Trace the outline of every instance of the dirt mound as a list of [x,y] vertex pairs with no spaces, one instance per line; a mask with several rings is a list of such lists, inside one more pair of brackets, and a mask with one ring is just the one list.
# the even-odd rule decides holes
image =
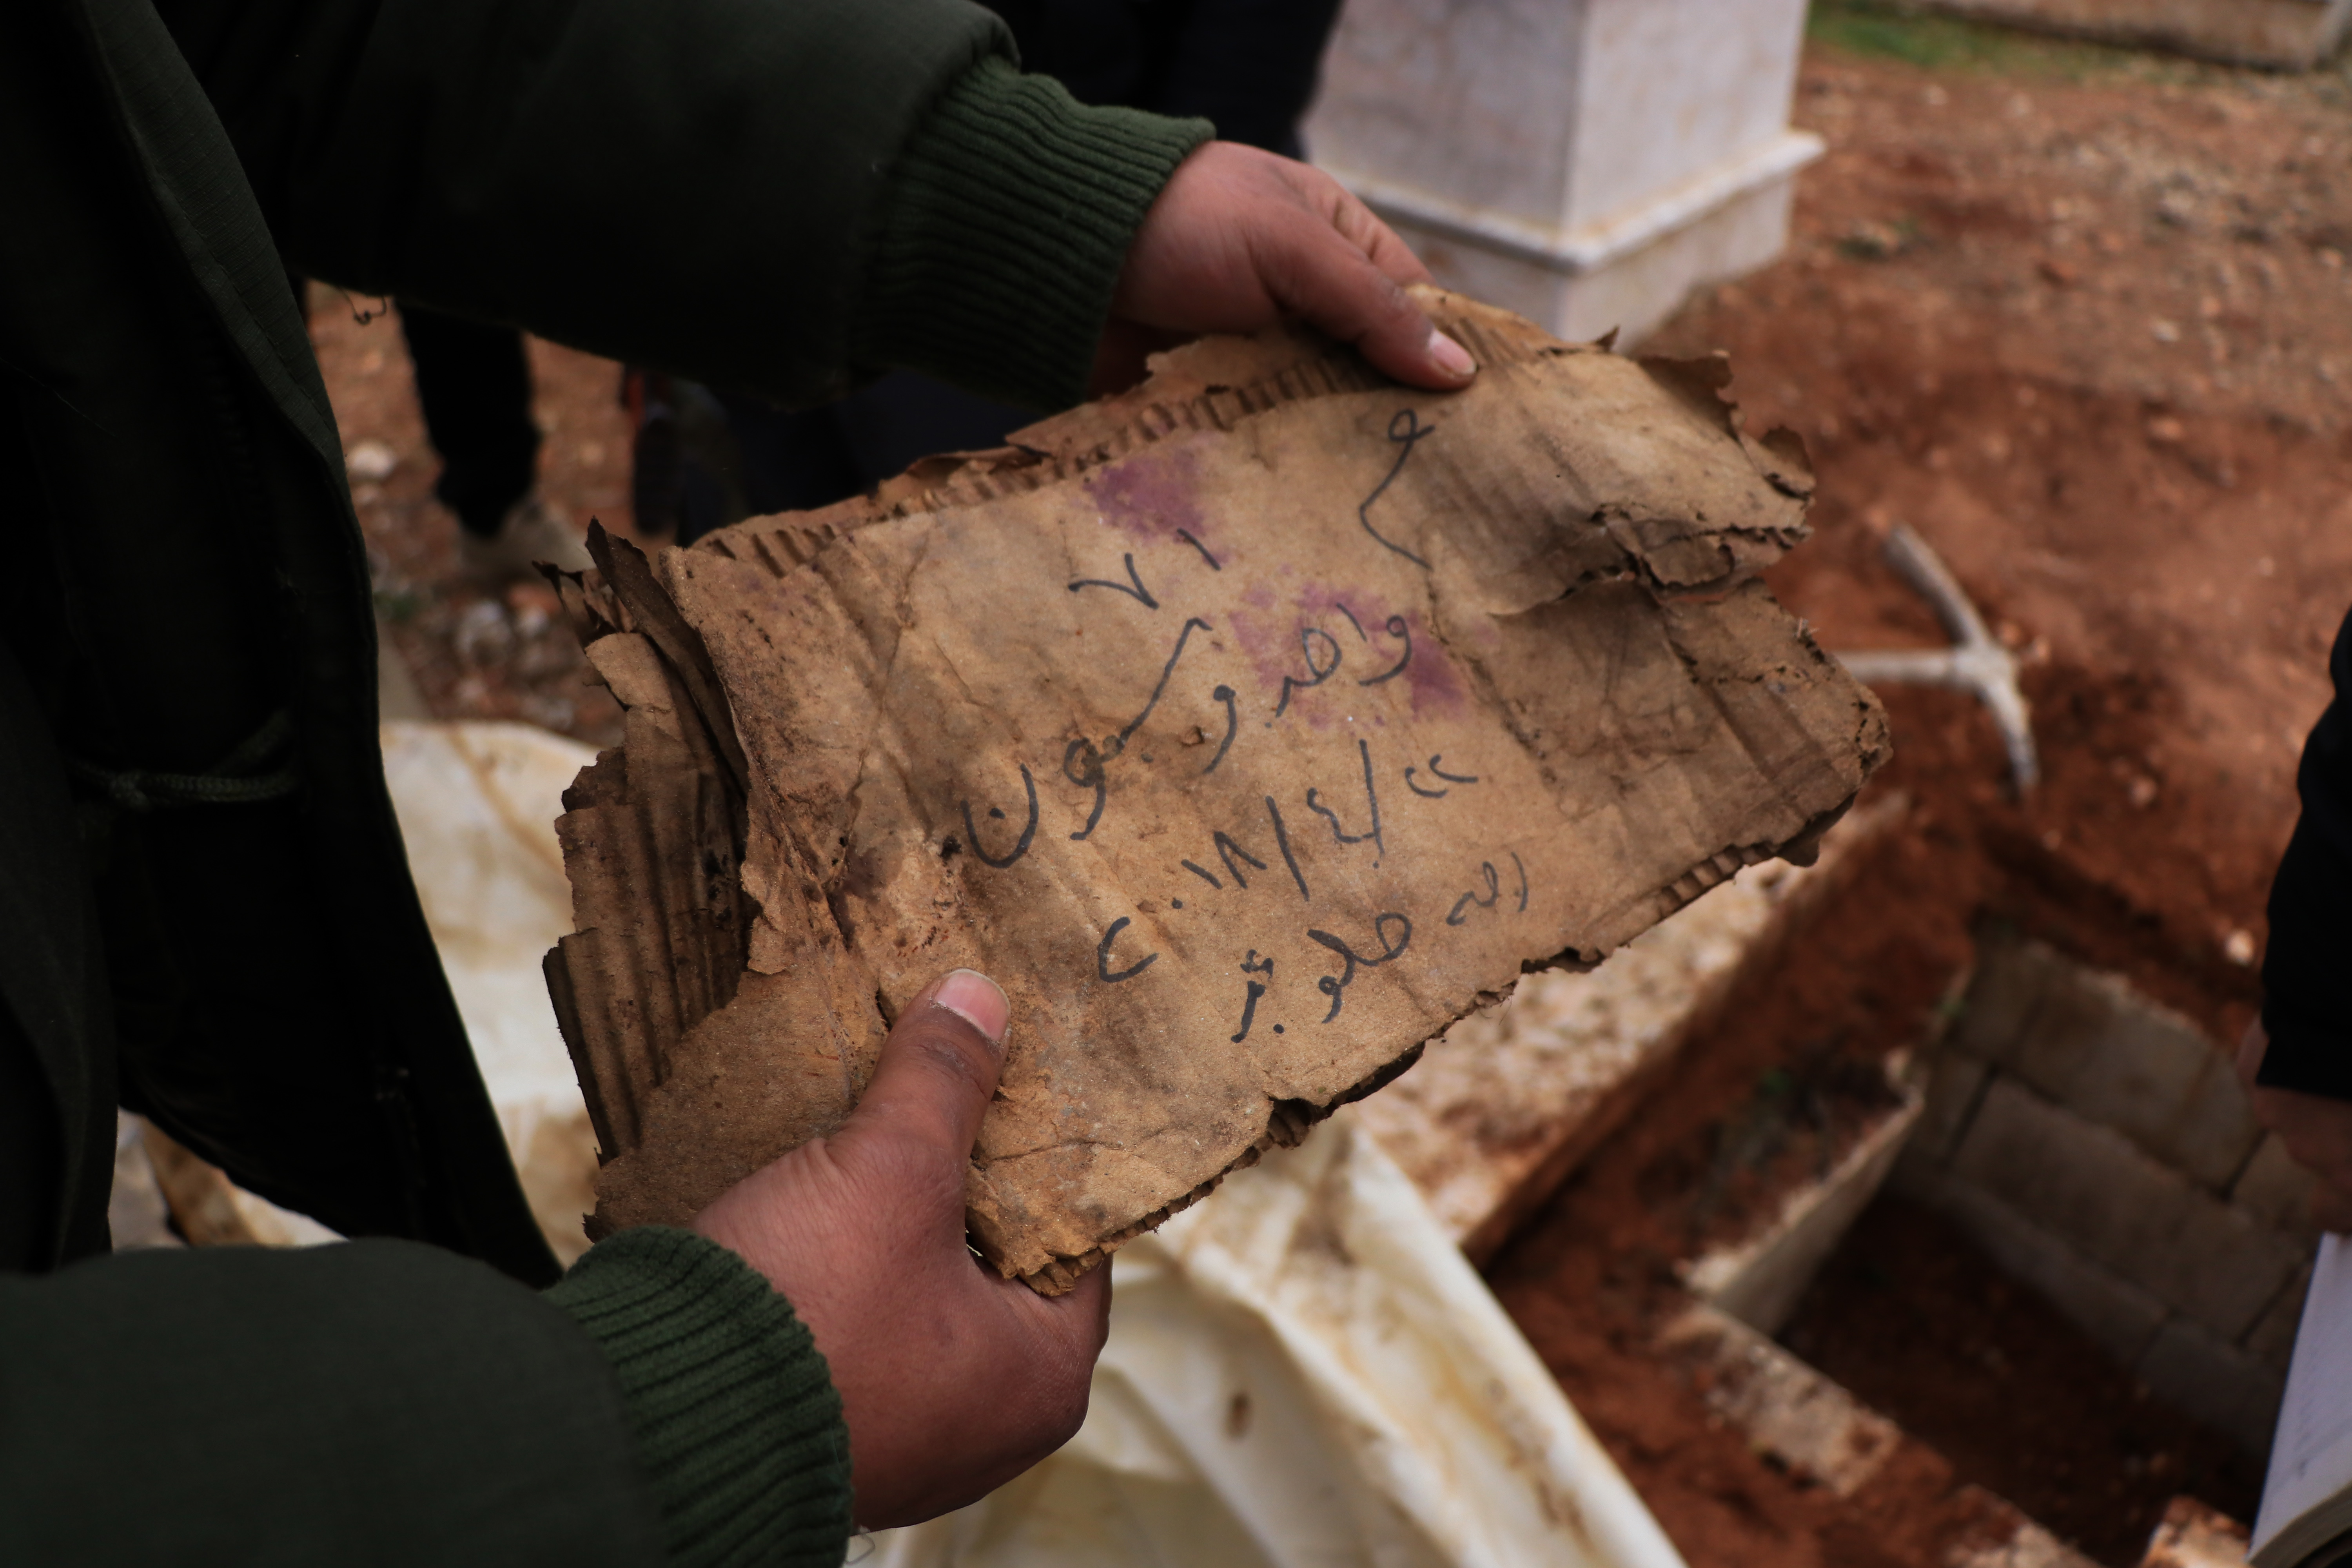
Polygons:
[[[1772,981],[1727,1008],[1727,1022],[1492,1265],[1495,1288],[1694,1564],[1930,1564],[1987,1521],[1982,1488],[2002,1492],[2102,1561],[2132,1564],[2169,1495],[2189,1489],[2243,1519],[2258,1477],[2218,1438],[2148,1401],[2030,1297],[1979,1266],[1915,1211],[1882,1206],[1791,1330],[1804,1352],[1921,1437],[1848,1500],[1778,1470],[1707,1413],[1700,1389],[1649,1349],[1658,1326],[1686,1302],[1671,1269],[1711,1227],[1706,1205],[1761,1116],[1833,1060],[1870,1061],[1926,1037],[1982,920],[2006,920],[2137,984],[2231,1041],[2254,1010],[2267,882],[2296,816],[2293,773],[2304,735],[2326,701],[2326,649],[2352,597],[2352,289],[2344,261],[2352,190],[2334,177],[2352,142],[2344,82],[2127,62],[2083,72],[2084,50],[2004,45],[1978,63],[1931,69],[1815,47],[1805,67],[1798,114],[1832,149],[1801,180],[1793,245],[1775,267],[1694,303],[1644,348],[1731,353],[1750,426],[1801,431],[1822,477],[1814,541],[1773,573],[1773,587],[1834,649],[1934,646],[1944,639],[1928,606],[1884,563],[1885,531],[1905,521],[1947,558],[1993,627],[2023,658],[2046,779],[2028,801],[2011,799],[1991,721],[1964,696],[1885,689],[1897,757],[1873,789],[1906,789],[1918,803],[1911,825]],[[1829,1337],[1871,1291],[1887,1331],[1936,1351],[1903,1363],[1868,1336]]]

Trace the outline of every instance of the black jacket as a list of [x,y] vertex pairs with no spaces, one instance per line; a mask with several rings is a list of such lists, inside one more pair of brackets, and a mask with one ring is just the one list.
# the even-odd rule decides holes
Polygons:
[[[1003,25],[961,0],[11,0],[0,5],[0,1562],[646,1563],[698,1540],[691,1560],[796,1539],[799,1558],[837,1557],[846,1521],[846,1441],[822,1362],[774,1293],[733,1256],[680,1233],[634,1232],[596,1247],[550,1298],[524,1289],[557,1272],[520,1192],[409,878],[378,752],[370,584],[333,418],[287,278],[296,270],[795,400],[824,396],[878,365],[916,362],[1049,401],[1082,384],[1129,239],[1200,127],[1077,106],[1010,66]],[[373,1241],[312,1250],[102,1257],[118,1098],[270,1199]],[[639,1397],[684,1363],[758,1408],[717,1428],[684,1396]],[[782,1416],[805,1452],[797,1459],[760,1422]]]
[[2329,659],[2336,696],[2307,741],[2297,776],[2303,811],[2273,886],[2269,905],[2270,937],[2263,969],[2265,994],[2263,1019],[2271,1042],[2258,1077],[2261,1084],[2352,1100],[2352,616],[2347,616]]

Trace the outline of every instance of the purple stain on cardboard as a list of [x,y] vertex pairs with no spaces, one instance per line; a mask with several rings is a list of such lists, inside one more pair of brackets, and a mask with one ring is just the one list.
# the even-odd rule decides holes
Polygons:
[[1804,499],[1683,374],[1553,339],[1510,314],[1433,292],[1423,302],[1480,360],[1477,382],[1444,397],[1398,389],[1345,348],[1304,334],[1206,340],[1164,355],[1145,386],[1033,426],[1003,451],[930,460],[867,497],[815,514],[750,520],[651,563],[620,554],[563,595],[627,714],[626,739],[575,784],[560,829],[578,923],[546,968],[604,1150],[594,1231],[688,1218],[723,1188],[848,1114],[895,1012],[948,968],[989,973],[1015,1009],[1001,1091],[982,1126],[966,1184],[969,1230],[992,1266],[1049,1294],[1338,1105],[1387,1083],[1450,1024],[1543,963],[1608,952],[1747,864],[1819,829],[1887,753],[1882,713],[1753,578],[1802,537]]
[[1143,543],[1166,540],[1191,543],[1203,552],[1214,551],[1219,542],[1201,509],[1197,490],[1197,464],[1193,450],[1181,440],[1151,447],[1104,468],[1083,481],[1102,522]]

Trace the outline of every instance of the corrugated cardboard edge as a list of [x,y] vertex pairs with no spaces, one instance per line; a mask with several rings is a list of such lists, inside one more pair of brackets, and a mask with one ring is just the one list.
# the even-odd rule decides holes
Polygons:
[[[542,969],[604,1163],[639,1145],[641,1109],[672,1068],[676,1050],[695,1026],[732,1000],[743,973],[751,906],[740,883],[746,836],[741,754],[724,698],[698,637],[683,624],[635,547],[592,527],[591,550],[600,565],[583,574],[547,572],[596,673],[625,709],[626,739],[582,772],[566,794],[557,828],[573,892],[574,931],[546,954]],[[592,1238],[611,1228],[591,1216]]]
[[[1203,429],[1228,431],[1253,416],[1294,401],[1378,389],[1389,384],[1354,356],[1307,332],[1284,331],[1248,340],[1209,340],[1154,361],[1154,376],[1134,391],[1060,415],[1018,433],[1007,447],[927,459],[874,492],[814,512],[753,519],[708,537],[693,547],[735,560],[751,559],[780,578],[816,559],[833,542],[872,522],[956,509],[1067,480],[1171,437]],[[708,748],[741,781],[741,751],[708,658],[642,556],[620,541],[600,549],[601,572],[558,584],[584,642],[625,629],[646,633],[710,735]],[[1045,1295],[1060,1295],[1122,1244],[1206,1196],[1228,1173],[1255,1163],[1267,1149],[1293,1145],[1337,1107],[1372,1093],[1412,1066],[1423,1047],[1417,1044],[1324,1105],[1286,1100],[1274,1107],[1265,1134],[1220,1174],[1077,1255],[1019,1277]],[[1589,964],[1747,867],[1790,853],[1801,858],[1851,803],[1851,797],[1809,822],[1788,844],[1737,845],[1708,858],[1654,891],[1627,901],[1590,952],[1569,951],[1525,969]],[[1651,376],[1739,443],[1767,484],[1801,506],[1814,487],[1801,441],[1783,430],[1749,437],[1721,395],[1730,373],[1721,355],[1696,361],[1642,361]],[[726,998],[658,1033],[651,1049],[614,1050],[614,1040],[646,1035],[646,1021],[584,1007],[576,973],[558,986],[559,950],[548,955],[551,987],[583,1084],[635,1062],[639,1080]],[[1487,366],[1563,353],[1608,353],[1605,345],[1564,345],[1509,314],[1432,289],[1419,291],[1434,319]],[[1717,572],[1648,583],[1665,596],[1720,592],[1748,579],[1806,535],[1802,524],[1731,538]],[[1871,706],[1856,714],[1864,779],[1887,755],[1883,712]],[[607,1162],[635,1143],[597,1125]],[[605,1088],[603,1099],[649,1093],[656,1079]],[[1820,652],[1801,625],[1798,635],[1810,650]]]

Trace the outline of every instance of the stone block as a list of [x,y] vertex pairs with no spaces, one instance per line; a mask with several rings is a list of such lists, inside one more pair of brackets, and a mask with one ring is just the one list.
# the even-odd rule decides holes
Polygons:
[[1349,175],[1349,187],[1391,223],[1446,287],[1522,313],[1568,342],[1588,342],[1613,332],[1620,349],[1632,347],[1666,319],[1698,288],[1737,278],[1770,262],[1786,246],[1795,169],[1804,160],[1775,154],[1773,170],[1688,216],[1651,232],[1617,237],[1633,242],[1574,258],[1541,254],[1533,237],[1492,233],[1489,220],[1429,201],[1410,201],[1368,176]]
[[2136,1365],[2170,1312],[2165,1302],[2083,1257],[2080,1252],[1978,1187],[1941,1173],[1917,1179],[1910,1171],[1898,1171],[1898,1190],[1938,1210],[1962,1226],[2005,1275],[2042,1296],[2123,1365]]
[[2259,1222],[2289,1236],[2315,1239],[2319,1230],[2310,1218],[2309,1202],[2316,1178],[2291,1158],[2275,1134],[2265,1136],[2231,1189],[2231,1202]]
[[2302,1258],[2298,1247],[2148,1155],[2117,1133],[2042,1099],[2012,1079],[2002,1077],[1990,1086],[1949,1168],[1954,1178],[1981,1189],[2116,1276],[2142,1289],[2224,1339],[2234,1341],[2247,1331]]
[[1954,1043],[2006,1066],[2051,1100],[2126,1135],[2155,1157],[2187,1173],[2217,1193],[2227,1190],[2263,1135],[2227,1057],[2189,1020],[2143,996],[2120,977],[2082,967],[2037,942],[1989,943]]
[[1958,1013],[1947,1037],[1947,1047],[2003,1065],[2012,1065],[2012,1050],[2025,1038],[2050,990],[2065,983],[2069,965],[2048,945],[1998,933],[1987,935],[1979,943],[1977,964]]
[[1752,0],[1730,8],[1715,0],[1354,0],[1335,30],[1306,138],[1318,159],[1539,227],[1575,230],[1606,224],[1670,191],[1705,180],[1722,162],[1787,135],[1805,11],[1804,0]]
[[1916,1090],[1855,1143],[1827,1176],[1788,1194],[1774,1218],[1752,1237],[1700,1256],[1684,1273],[1686,1287],[1708,1304],[1769,1335],[1780,1332],[1824,1261],[1882,1185],[1918,1120],[1923,1105]]
[[1446,285],[1525,313],[1564,337],[1587,338],[1618,326],[1631,340],[1665,316],[1691,286],[1735,276],[1769,260],[1784,244],[1793,173],[1822,152],[1820,139],[1788,126],[1805,8],[1803,0],[1350,0],[1335,34],[1305,138],[1318,160],[1401,229]]
[[2262,1131],[2228,1058],[2189,1021],[2145,999],[2117,977],[2083,972],[2069,985],[2053,992],[2036,1027],[2022,1044],[2016,1069],[2026,1081],[2077,1113],[2121,1131],[2147,1152],[2217,1192],[2226,1191],[2261,1140]]
[[1937,1055],[1930,1065],[1924,1111],[1905,1152],[1905,1159],[1937,1167],[1946,1163],[1959,1142],[1976,1110],[1991,1068],[1982,1058],[1956,1048],[1948,1043]]
[[2135,1370],[2139,1378],[2158,1395],[2228,1436],[2258,1461],[2266,1458],[2284,1392],[2284,1378],[2242,1350],[2180,1317],[2167,1321]]
[[1747,979],[1766,973],[1817,908],[1867,864],[1910,809],[1907,798],[1891,795],[1853,812],[1829,832],[1814,867],[1801,868],[1778,861],[1746,868],[1587,972],[1556,971],[1525,976],[1509,1001],[1463,1019],[1428,1047],[1412,1070],[1358,1107],[1362,1123],[1416,1183],[1443,1223],[1475,1260],[1486,1257],[1652,1089],[1691,1037],[1712,1026],[1727,996]]
[[1744,1323],[1706,1306],[1678,1315],[1661,1334],[1661,1346],[1691,1367],[1709,1409],[1738,1427],[1758,1448],[1843,1498],[1851,1497],[1877,1474],[1903,1440],[1893,1422],[1857,1402],[1844,1388]]

